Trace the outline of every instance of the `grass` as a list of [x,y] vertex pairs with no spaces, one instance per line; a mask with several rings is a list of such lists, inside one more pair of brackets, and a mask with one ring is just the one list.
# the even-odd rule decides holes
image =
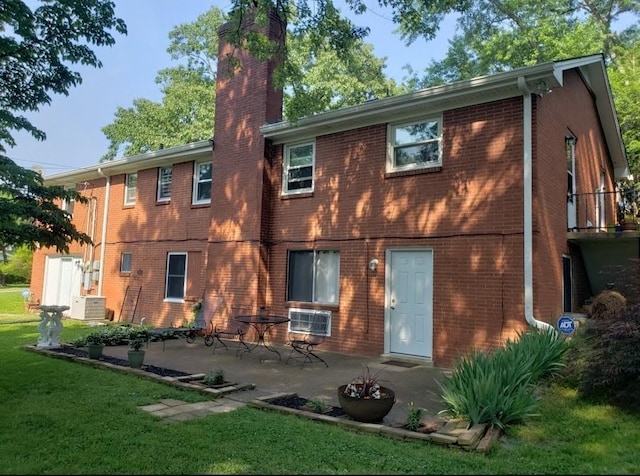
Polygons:
[[[57,359],[26,351],[21,346],[37,342],[38,332],[32,316],[22,315],[25,322],[5,311],[6,294],[0,293],[0,401],[2,405],[0,412],[0,474],[379,474],[637,474],[640,449],[640,418],[623,414],[612,407],[587,404],[578,400],[575,392],[556,384],[544,390],[539,417],[513,427],[487,455],[451,449],[428,443],[402,441],[353,431],[288,415],[246,407],[224,414],[217,414],[183,422],[164,423],[137,408],[167,397],[200,402],[205,396],[129,375]],[[62,335],[64,341],[71,341],[87,332],[86,323],[66,320]]]

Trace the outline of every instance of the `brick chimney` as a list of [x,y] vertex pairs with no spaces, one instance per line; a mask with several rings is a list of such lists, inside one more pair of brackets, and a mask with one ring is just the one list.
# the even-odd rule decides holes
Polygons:
[[[237,303],[241,301],[255,309],[265,304],[267,279],[265,240],[269,233],[269,199],[271,192],[271,166],[265,155],[265,141],[258,129],[267,123],[282,120],[283,88],[275,88],[272,76],[280,59],[262,60],[256,59],[243,49],[235,47],[225,40],[233,25],[226,23],[220,29],[216,92],[213,165],[207,275],[208,292],[225,296],[226,303]],[[241,27],[262,32],[271,40],[284,43],[286,27],[273,9],[265,27],[254,23],[254,15],[247,15]]]

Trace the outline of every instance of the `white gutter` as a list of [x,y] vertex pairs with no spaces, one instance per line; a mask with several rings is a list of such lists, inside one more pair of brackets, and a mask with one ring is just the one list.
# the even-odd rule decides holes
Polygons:
[[[103,279],[106,248],[106,240],[108,220],[108,215],[110,196],[110,188],[111,176],[106,176],[106,185],[103,215],[100,257],[99,266],[99,273],[97,295],[102,296]],[[101,168],[98,168],[98,174],[105,176]]]
[[518,78],[518,87],[523,93],[523,156],[524,192],[523,197],[524,207],[524,316],[527,322],[533,327],[540,329],[548,329],[555,330],[554,327],[547,323],[536,319],[533,314],[533,235],[532,228],[533,224],[532,203],[532,104],[531,92],[525,80],[522,76]]

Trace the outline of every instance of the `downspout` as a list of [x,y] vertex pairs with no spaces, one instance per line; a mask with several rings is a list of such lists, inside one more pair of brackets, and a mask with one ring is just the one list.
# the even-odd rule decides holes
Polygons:
[[[108,215],[110,196],[110,187],[111,177],[106,175],[106,187],[105,194],[101,240],[101,245],[99,267],[99,273],[97,295],[102,296],[103,279],[106,248],[106,240],[108,220]],[[105,176],[101,168],[97,170],[100,176]]]
[[548,329],[555,330],[550,324],[536,319],[533,314],[533,234],[532,229],[533,225],[532,200],[532,94],[524,79],[521,75],[517,80],[518,87],[523,93],[523,168],[524,180],[523,184],[524,192],[523,196],[524,206],[523,218],[524,224],[524,312],[524,316],[528,324],[539,329]]

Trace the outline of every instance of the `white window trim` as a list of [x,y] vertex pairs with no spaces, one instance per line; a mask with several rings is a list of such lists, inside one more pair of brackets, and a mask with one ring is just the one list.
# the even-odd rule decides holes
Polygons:
[[[387,153],[386,170],[388,173],[411,170],[422,170],[442,166],[442,116],[434,117],[419,118],[409,121],[404,121],[400,123],[387,124]],[[438,136],[437,140],[438,146],[438,158],[437,162],[422,165],[416,164],[409,164],[405,166],[399,167],[394,166],[395,148],[394,139],[395,137],[395,129],[426,122],[437,122],[438,126]],[[417,142],[415,144],[432,142],[435,140],[427,140],[429,141]]]
[[[289,250],[289,253],[294,252],[309,252],[313,254],[313,264],[314,262],[312,281],[312,301],[304,301],[312,304],[329,305],[338,305],[340,301],[340,254],[339,250],[317,250]],[[316,273],[316,263],[318,259],[318,253],[322,252],[334,252],[338,254],[338,263],[335,270],[336,276],[336,297],[335,301],[331,301],[317,300],[316,297],[317,293],[316,290],[317,286]],[[287,267],[287,276],[289,276],[291,263],[288,260]],[[296,301],[295,299],[291,299],[288,295],[288,290],[289,284],[287,281],[287,300]]]
[[162,184],[163,186],[162,179],[162,171],[168,169],[173,173],[172,166],[166,167],[159,167],[158,170],[157,194],[156,200],[159,202],[166,202],[171,200],[172,173],[171,174],[171,181],[169,181],[169,195],[165,197],[161,197]]
[[[164,302],[184,302],[184,298],[186,295],[186,291],[188,272],[188,253],[184,252],[169,252],[167,255],[165,279]],[[171,297],[167,297],[169,276],[169,264],[171,256],[185,256],[185,261],[184,278],[182,298]]]
[[[315,310],[296,308],[290,308],[288,314],[289,320],[289,332],[300,334],[314,335],[330,337],[331,335],[331,318],[332,316],[331,311],[325,310]],[[322,334],[312,332],[307,328],[300,326],[298,321],[296,321],[295,314],[307,314],[310,319],[326,318],[326,333]]]
[[[284,151],[282,175],[282,194],[287,196],[306,193],[310,193],[314,191],[315,183],[315,163],[316,145],[315,141],[305,141],[307,142],[296,143],[287,145],[284,147]],[[311,174],[311,187],[303,189],[288,191],[289,156],[289,151],[294,148],[302,147],[312,145]]]
[[[135,205],[137,197],[137,185],[138,173],[125,174],[125,188],[124,201],[124,205]],[[135,176],[136,183],[136,187],[130,187],[129,181],[131,176]],[[133,198],[130,198],[130,192],[133,191]]]
[[[129,273],[131,272],[132,262],[132,253],[130,252],[123,252],[122,254],[121,252],[120,267],[120,272],[123,273]],[[129,267],[131,267],[127,270],[124,270],[123,267],[125,254],[129,256]]]
[[[67,212],[71,215],[73,216],[74,209],[75,203],[75,199],[71,198],[64,198],[62,202],[62,210],[66,211]],[[68,191],[76,191],[75,187],[70,187],[65,189]]]
[[[193,205],[202,204],[211,204],[211,198],[203,200],[198,200],[197,197],[198,185],[206,181],[199,181],[199,166],[205,164],[210,164],[210,161],[202,161],[198,162],[194,162],[193,177],[192,203]],[[213,179],[213,168],[212,171],[212,176],[209,182],[211,182],[211,194],[213,191],[212,183]]]

